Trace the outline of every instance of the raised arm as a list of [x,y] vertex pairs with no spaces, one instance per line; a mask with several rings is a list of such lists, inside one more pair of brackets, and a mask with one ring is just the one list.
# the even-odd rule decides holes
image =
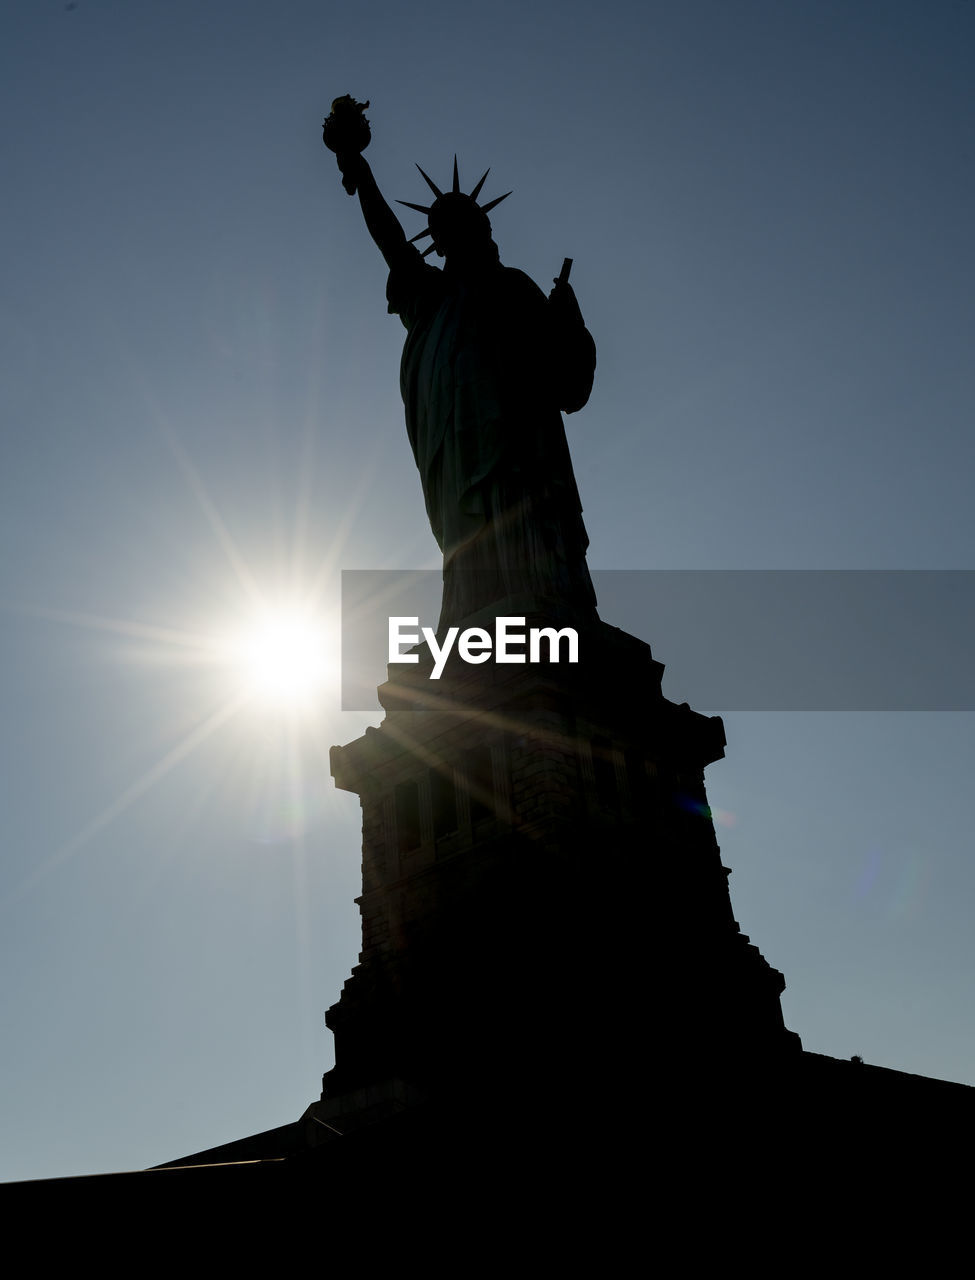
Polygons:
[[395,261],[401,257],[407,244],[407,238],[396,216],[382,195],[369,166],[360,153],[349,156],[339,154],[337,158],[344,180],[353,180],[358,194],[360,205],[367,228],[389,267],[393,267]]
[[367,228],[390,268],[402,256],[408,241],[398,220],[380,192],[368,164],[360,154],[370,142],[371,132],[364,112],[370,103],[359,103],[348,94],[333,100],[330,113],[323,123],[323,140],[327,148],[335,154],[345,190],[351,195],[357,192]]

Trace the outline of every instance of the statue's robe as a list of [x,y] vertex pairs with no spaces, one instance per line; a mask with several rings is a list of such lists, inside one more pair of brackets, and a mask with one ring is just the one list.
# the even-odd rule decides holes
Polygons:
[[523,273],[491,260],[475,273],[434,268],[410,245],[390,272],[387,293],[390,312],[399,315],[408,331],[401,364],[401,385],[409,438],[420,475],[430,524],[444,557],[444,594],[440,631],[489,606],[556,606],[554,612],[592,618],[596,603],[584,556],[588,542],[560,410],[580,409],[589,397],[595,366],[595,347],[575,304],[558,307]]

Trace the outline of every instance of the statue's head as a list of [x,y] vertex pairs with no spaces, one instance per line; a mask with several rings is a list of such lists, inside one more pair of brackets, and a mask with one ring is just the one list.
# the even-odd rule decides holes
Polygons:
[[446,256],[456,249],[462,250],[481,246],[491,241],[491,224],[486,212],[477,205],[476,200],[461,193],[446,193],[437,199],[430,208],[428,218],[428,231],[433,241],[433,249],[441,256]]
[[398,202],[427,215],[429,225],[412,238],[413,242],[430,235],[433,242],[423,253],[423,257],[434,251],[447,258],[477,256],[489,250],[496,253],[491,236],[491,225],[487,213],[512,193],[507,193],[482,206],[478,205],[477,198],[489,171],[484,174],[469,195],[460,191],[456,156],[454,162],[452,191],[443,193],[423,171],[419,170],[436,197],[432,205],[424,206],[404,201]]

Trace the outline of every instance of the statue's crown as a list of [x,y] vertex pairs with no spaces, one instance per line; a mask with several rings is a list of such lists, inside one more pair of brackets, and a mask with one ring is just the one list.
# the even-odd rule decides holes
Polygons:
[[[476,201],[490,170],[486,171],[469,194],[461,193],[457,159],[456,154],[454,158],[452,190],[444,193],[422,169],[419,165],[415,166],[436,197],[429,207],[402,200],[396,202],[427,215],[429,225],[411,239],[410,244],[427,236],[435,236],[438,223],[442,224],[447,219],[454,220],[479,215],[489,232],[490,224],[486,214],[510,195],[510,191],[481,206]],[[422,252],[424,257],[433,251],[436,246],[432,244]]]

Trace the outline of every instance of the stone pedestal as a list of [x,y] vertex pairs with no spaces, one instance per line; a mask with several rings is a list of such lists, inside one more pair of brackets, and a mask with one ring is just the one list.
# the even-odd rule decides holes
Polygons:
[[[723,723],[669,702],[661,693],[662,670],[645,643],[599,621],[579,630],[579,662],[553,664],[469,665],[452,656],[440,680],[432,680],[428,653],[415,665],[392,666],[380,693],[385,722],[330,756],[336,785],[359,795],[363,814],[362,952],[339,1000],[325,1016],[335,1038],[336,1062],[311,1113],[320,1140],[429,1103],[476,1112],[479,1098],[558,1110],[569,1102],[597,1109],[696,1077],[728,1078],[729,1066],[753,1074],[799,1051],[798,1037],[784,1029],[779,1000],[785,981],[738,929],[705,795],[703,769],[724,755]],[[525,627],[545,622],[528,614]]]

